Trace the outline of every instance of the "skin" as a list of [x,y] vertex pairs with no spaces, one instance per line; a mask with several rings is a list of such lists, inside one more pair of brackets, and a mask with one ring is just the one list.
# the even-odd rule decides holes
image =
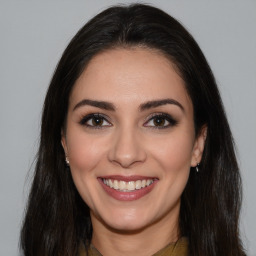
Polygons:
[[[200,162],[204,146],[205,136],[205,130],[195,137],[192,102],[188,95],[181,77],[176,72],[173,64],[165,57],[157,51],[143,48],[124,49],[120,48],[109,50],[99,54],[92,59],[74,86],[70,96],[66,129],[62,136],[62,144],[70,164],[71,173],[75,184],[82,198],[90,208],[93,228],[92,244],[104,255],[151,255],[171,242],[175,242],[179,237],[179,227],[178,223],[180,207],[180,198],[188,179],[191,166],[195,166]],[[120,201],[110,196],[103,188],[97,178],[108,175],[119,175],[127,177],[137,175],[156,178],[157,182],[149,193],[137,200],[127,201]],[[89,105],[77,104],[85,99],[111,102],[116,110],[109,110]],[[167,104],[143,110],[139,109],[142,103],[169,98],[181,104]],[[106,119],[98,126],[87,126],[94,124],[91,119],[81,125],[81,120],[86,116],[93,113],[103,114]],[[162,117],[160,127],[156,126],[152,114],[164,113],[170,115],[177,123],[171,123]]]

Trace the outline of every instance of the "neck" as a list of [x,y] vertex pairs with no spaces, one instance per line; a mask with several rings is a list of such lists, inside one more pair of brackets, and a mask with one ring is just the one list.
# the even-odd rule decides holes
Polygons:
[[95,221],[95,215],[92,219],[93,230],[92,243],[102,255],[106,256],[121,255],[125,256],[128,255],[141,256],[152,255],[170,243],[178,240],[179,236],[178,213],[175,219],[168,219],[168,224],[164,218],[143,229],[132,231],[124,231],[116,230],[112,229],[102,222],[98,220]]

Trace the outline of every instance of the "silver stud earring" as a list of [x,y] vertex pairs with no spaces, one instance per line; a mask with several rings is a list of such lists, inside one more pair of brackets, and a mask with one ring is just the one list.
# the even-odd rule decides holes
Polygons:
[[69,161],[67,155],[65,159],[67,166],[69,166]]
[[199,172],[199,163],[198,163],[195,168],[197,173]]

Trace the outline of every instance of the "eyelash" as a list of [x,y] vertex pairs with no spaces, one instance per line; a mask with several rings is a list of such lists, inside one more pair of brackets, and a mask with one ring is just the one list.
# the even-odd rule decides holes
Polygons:
[[146,122],[145,124],[147,124],[152,121],[156,120],[157,118],[160,119],[164,120],[165,123],[168,122],[168,124],[163,126],[152,126],[142,125],[144,126],[155,129],[164,129],[172,127],[177,125],[178,123],[171,115],[164,113],[156,113],[152,114]]
[[[155,113],[150,116],[143,126],[153,129],[165,129],[177,125],[178,123],[173,117],[168,114],[164,113]],[[92,113],[94,114],[90,114],[83,117],[79,123],[91,129],[104,129],[105,127],[109,127],[113,125],[108,121],[108,119],[105,115],[98,113]],[[101,120],[103,123],[107,121],[108,125],[101,125],[97,126],[97,125],[88,124],[89,121],[93,122],[93,118],[97,118]],[[165,125],[163,126],[158,126],[154,125],[148,126],[149,123],[152,122],[156,121],[157,118],[162,120],[163,121]],[[168,122],[167,126],[165,123]]]
[[[109,127],[112,126],[105,115],[98,113],[92,113],[94,114],[90,114],[83,117],[79,123],[82,125],[84,125],[89,128],[96,129],[101,129],[105,127]],[[87,123],[91,120],[93,120],[93,118],[97,119],[96,118],[100,119],[104,122],[108,122],[109,124],[110,125],[101,126],[91,125]]]

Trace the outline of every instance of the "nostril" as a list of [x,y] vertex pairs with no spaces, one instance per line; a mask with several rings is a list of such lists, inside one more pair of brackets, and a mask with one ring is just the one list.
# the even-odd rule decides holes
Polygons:
[[124,168],[129,168],[140,163],[144,162],[146,159],[145,143],[143,143],[140,132],[130,125],[126,123],[121,126],[121,125],[115,130],[115,134],[113,134],[112,140],[109,148],[108,157],[109,161],[113,163],[113,164],[117,164]]

